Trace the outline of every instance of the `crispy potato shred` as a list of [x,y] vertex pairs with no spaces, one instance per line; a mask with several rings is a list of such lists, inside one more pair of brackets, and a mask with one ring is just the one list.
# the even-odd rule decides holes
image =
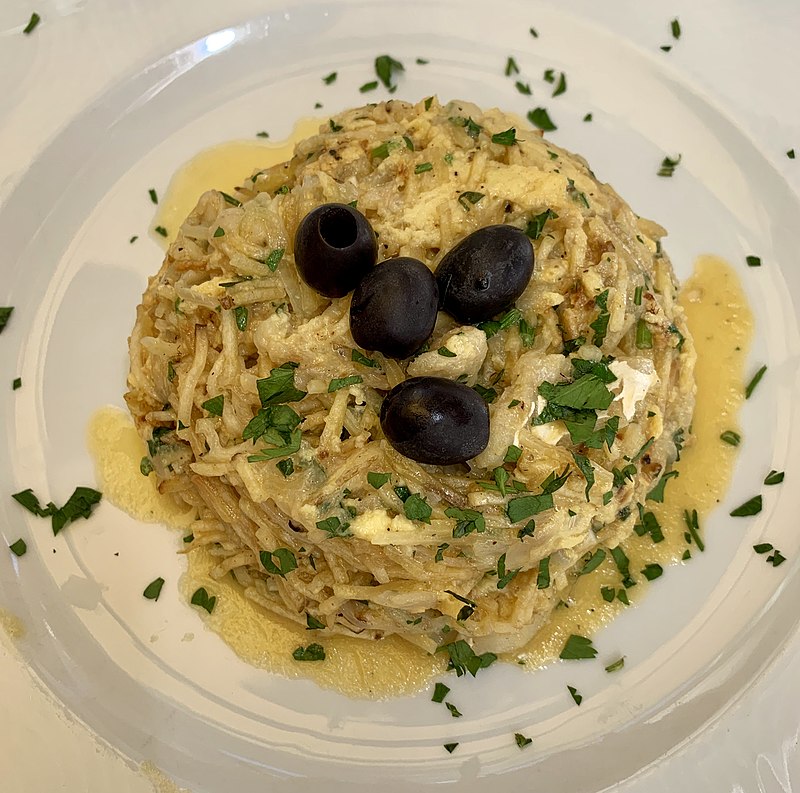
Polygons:
[[[249,597],[272,614],[331,633],[375,639],[394,633],[430,652],[461,638],[477,652],[512,652],[522,647],[548,619],[594,551],[616,547],[641,520],[642,504],[688,443],[695,395],[695,352],[677,296],[677,282],[660,242],[664,229],[637,216],[612,188],[597,181],[586,163],[507,115],[459,101],[441,105],[434,97],[414,105],[395,100],[346,111],[323,125],[319,134],[297,144],[292,160],[251,175],[231,197],[213,190],[202,195],[143,296],[131,337],[127,403],[145,442],[161,491],[197,509],[190,548],[205,545],[216,559],[215,577],[232,573]],[[328,300],[302,282],[292,256],[295,231],[307,212],[326,202],[352,203],[368,218],[378,236],[379,258],[414,256],[433,269],[448,250],[471,231],[500,222],[526,230],[535,251],[535,274],[514,307],[490,323],[463,327],[441,311],[428,346],[402,362],[356,347],[349,330],[349,297]],[[382,399],[399,381],[422,374],[453,378],[478,388],[490,404],[491,437],[487,449],[467,464],[441,468],[419,464],[396,453],[383,437],[379,417]],[[492,143],[492,134],[516,129],[513,145]]]

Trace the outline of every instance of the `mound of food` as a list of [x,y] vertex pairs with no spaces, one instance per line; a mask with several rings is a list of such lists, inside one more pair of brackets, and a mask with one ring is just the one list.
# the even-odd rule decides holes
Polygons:
[[255,173],[231,196],[214,190],[202,196],[145,292],[131,339],[128,401],[162,491],[198,509],[190,548],[203,544],[218,561],[215,577],[232,572],[249,597],[271,612],[311,629],[375,639],[395,633],[429,651],[462,639],[478,654],[516,651],[540,629],[598,549],[613,549],[639,525],[646,496],[669,470],[689,436],[694,400],[694,350],[677,297],[675,276],[660,243],[664,229],[637,216],[610,186],[599,183],[584,161],[499,111],[429,98],[416,105],[394,101],[357,108],[329,120],[318,135],[298,143],[292,161]]

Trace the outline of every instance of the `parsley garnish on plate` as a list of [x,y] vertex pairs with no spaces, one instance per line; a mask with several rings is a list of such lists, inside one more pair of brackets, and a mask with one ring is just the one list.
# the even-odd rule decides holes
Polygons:
[[581,694],[580,694],[575,687],[568,685],[567,687],[570,694],[572,698],[576,705],[580,706],[583,698]]
[[377,77],[390,92],[396,91],[396,84],[391,83],[395,74],[404,71],[404,67],[401,62],[388,55],[381,55],[376,57],[374,65]]
[[218,395],[202,403],[201,407],[209,413],[209,414],[220,417],[223,415],[224,401],[225,400],[224,395]]
[[405,516],[410,520],[414,520],[430,524],[430,518],[432,513],[432,509],[423,496],[417,493],[412,493],[404,500],[403,504]]
[[532,743],[532,739],[520,733],[516,733],[514,734],[516,745],[521,749],[525,748]]
[[256,133],[256,137],[263,138],[269,138],[269,133],[266,131],[260,131]]
[[795,149],[793,148],[786,152],[786,156],[790,159],[794,160],[796,157]]
[[41,16],[37,12],[33,12],[27,24],[23,30],[23,34],[30,35],[35,29],[41,21]]
[[525,230],[525,234],[531,239],[536,240],[540,237],[548,220],[557,219],[558,215],[548,207],[547,209],[528,220]]
[[12,381],[12,390],[17,390],[21,388],[22,384],[22,379],[18,377]]
[[597,651],[593,646],[591,640],[583,636],[572,634],[567,640],[559,656],[561,659],[568,660],[592,659],[597,656]]
[[508,56],[505,67],[504,72],[505,76],[508,77],[519,73],[519,68],[514,57]]
[[725,443],[734,447],[739,445],[741,441],[741,436],[737,433],[731,430],[727,430],[720,435],[720,439]]
[[760,257],[753,255],[747,255],[746,258],[746,262],[748,266],[753,267],[760,267],[762,262]]
[[338,72],[334,71],[323,77],[322,80],[326,85],[330,85],[337,80]]
[[168,232],[166,228],[162,226],[159,225],[154,228],[154,231],[161,236],[165,238],[168,236]]
[[324,661],[326,657],[324,648],[319,643],[310,643],[307,647],[299,646],[293,651],[292,656],[296,661],[305,662]]
[[443,744],[443,746],[448,753],[452,754],[454,751],[459,745],[459,743],[455,742],[457,743],[451,743]]
[[0,307],[0,333],[2,333],[8,323],[11,316],[14,310],[14,307]]
[[761,512],[762,508],[762,497],[760,494],[751,498],[735,509],[730,512],[731,516],[739,517],[752,516]]
[[378,490],[389,481],[391,477],[391,473],[373,472],[368,472],[367,477],[368,482],[374,489]]
[[532,93],[529,83],[524,83],[520,81],[516,81],[515,86],[518,92],[524,95],[530,96]]
[[15,556],[20,557],[24,555],[27,551],[27,546],[24,540],[20,538],[20,539],[9,545],[10,549]]
[[415,176],[433,170],[433,165],[429,162],[423,162],[425,163],[420,163],[416,165],[414,170]]
[[143,594],[144,598],[156,601],[158,600],[165,581],[162,577],[159,577],[154,580],[144,589]]
[[374,90],[378,88],[378,81],[371,81],[361,85],[359,88],[359,92],[364,93]]
[[612,673],[621,669],[624,667],[624,656],[605,667],[605,671],[608,673]]
[[681,28],[680,23],[678,18],[673,18],[670,23],[670,28],[673,39],[679,40],[681,36]]
[[677,167],[680,163],[682,158],[682,154],[678,154],[676,158],[670,158],[669,156],[665,156],[657,173],[658,176],[663,177],[672,177]]
[[486,196],[480,192],[470,191],[466,191],[459,194],[457,201],[466,211],[470,211],[470,205],[474,205],[481,201]]
[[443,703],[445,698],[451,689],[443,683],[437,682],[435,685],[434,692],[432,696],[431,701],[438,703]]
[[546,132],[551,131],[555,131],[557,127],[550,117],[548,111],[542,107],[538,107],[528,112],[527,117],[532,124],[541,130]]
[[333,516],[315,523],[317,528],[326,532],[330,538],[339,537],[349,537],[353,535],[349,530],[349,522],[342,523],[338,517]]
[[586,561],[582,569],[580,570],[579,575],[585,575],[592,572],[600,566],[606,557],[606,551],[601,548],[597,548],[590,558]]
[[88,519],[96,506],[102,500],[102,494],[94,489],[85,487],[77,487],[63,507],[60,508],[50,501],[44,509],[40,504],[39,500],[32,490],[28,489],[12,495],[15,500],[31,513],[39,517],[51,517],[53,534],[57,535],[63,528],[79,518]]
[[518,142],[516,138],[516,129],[512,127],[507,130],[493,134],[491,139],[492,143],[507,146],[515,145]]
[[216,596],[210,596],[206,589],[203,587],[199,587],[193,594],[190,601],[192,605],[196,605],[205,610],[210,615],[213,611],[217,600]]
[[558,81],[552,94],[552,97],[556,97],[566,92],[567,88],[567,83],[565,73],[561,71]]
[[450,659],[448,668],[456,671],[457,676],[462,676],[468,673],[475,677],[479,671],[491,665],[498,659],[494,653],[487,652],[477,656],[466,640],[458,640],[449,644],[438,647],[437,652],[442,651],[447,653]]
[[760,382],[764,375],[767,369],[767,365],[763,365],[756,373],[746,387],[745,392],[745,399],[749,399],[756,387]]
[[157,193],[155,189],[152,188],[148,191],[151,202],[156,205],[158,204],[158,198]]
[[764,485],[776,485],[781,483],[784,481],[785,473],[784,471],[779,472],[773,469],[768,474],[764,480]]

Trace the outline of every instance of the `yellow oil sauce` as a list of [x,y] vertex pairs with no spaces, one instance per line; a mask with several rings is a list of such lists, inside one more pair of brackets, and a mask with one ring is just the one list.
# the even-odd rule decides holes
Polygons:
[[[638,573],[650,562],[665,566],[682,560],[684,553],[698,554],[697,546],[686,543],[684,512],[696,510],[700,523],[721,499],[727,488],[737,456],[737,448],[721,440],[720,435],[727,430],[739,431],[738,413],[744,398],[743,380],[745,363],[754,325],[747,299],[736,273],[724,260],[714,256],[702,256],[696,262],[693,275],[684,283],[679,302],[684,309],[697,352],[695,373],[697,396],[692,428],[694,443],[686,446],[675,468],[680,474],[667,483],[664,503],[647,502],[647,508],[655,514],[665,538],[655,545],[649,537],[632,536],[622,544],[630,563],[631,574],[639,583],[625,592],[631,602],[639,601],[647,588],[646,579]],[[550,621],[521,652],[506,660],[522,661],[526,667],[536,668],[557,658],[570,634],[590,636],[627,606],[616,598],[610,604],[602,597],[603,586],[621,591],[619,571],[609,558],[593,573],[579,578],[571,591],[568,602],[558,607]]]
[[136,519],[148,523],[162,523],[175,528],[186,528],[194,519],[194,510],[179,507],[172,499],[161,496],[157,488],[155,474],[144,476],[140,469],[141,460],[147,456],[147,447],[138,434],[128,413],[116,407],[104,407],[95,412],[90,420],[87,436],[87,445],[95,464],[96,476],[104,498]]
[[0,608],[0,628],[10,639],[14,640],[22,638],[25,634],[25,628],[23,622],[17,617],[4,609]]
[[289,137],[283,141],[243,140],[228,142],[202,151],[177,170],[172,178],[165,194],[160,201],[153,228],[160,227],[167,231],[167,237],[154,233],[153,238],[165,249],[174,238],[181,225],[194,208],[200,196],[208,190],[215,189],[230,193],[254,172],[288,160],[292,157],[295,143],[318,133],[321,119],[307,118],[298,121]]

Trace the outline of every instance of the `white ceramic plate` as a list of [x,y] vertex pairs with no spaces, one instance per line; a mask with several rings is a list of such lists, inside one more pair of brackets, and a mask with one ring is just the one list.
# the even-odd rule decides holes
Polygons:
[[[626,655],[625,671],[609,677],[600,662],[562,663],[534,675],[497,664],[474,680],[447,680],[465,717],[456,720],[429,702],[430,694],[379,703],[349,700],[304,681],[287,681],[246,666],[202,624],[176,591],[181,568],[174,535],[158,526],[140,525],[107,504],[54,540],[46,524],[26,517],[8,497],[0,499],[0,536],[9,543],[24,535],[30,551],[21,561],[0,552],[0,604],[21,618],[28,630],[19,652],[61,703],[98,736],[133,761],[154,760],[168,775],[197,792],[256,791],[278,777],[284,787],[306,791],[323,782],[335,789],[407,789],[458,781],[466,791],[481,789],[491,774],[507,785],[535,784],[565,791],[598,791],[643,770],[708,726],[748,688],[796,629],[800,538],[792,526],[800,498],[792,486],[767,489],[764,511],[755,519],[733,521],[726,512],[756,491],[769,468],[784,470],[792,483],[800,466],[790,451],[800,438],[792,397],[796,393],[800,278],[793,263],[800,244],[799,199],[746,133],[656,48],[649,52],[596,22],[561,8],[508,2],[502,12],[473,0],[390,3],[351,0],[326,4],[297,3],[203,37],[117,83],[67,125],[41,153],[0,210],[4,260],[0,304],[17,306],[0,344],[0,371],[23,377],[24,389],[0,394],[4,425],[0,479],[8,493],[28,487],[62,502],[75,485],[94,481],[83,438],[89,415],[102,404],[123,404],[127,338],[146,277],[158,268],[162,252],[144,233],[153,223],[147,188],[164,189],[175,167],[206,146],[267,128],[274,140],[288,133],[295,119],[311,114],[316,100],[328,113],[363,101],[357,87],[371,78],[374,55],[387,52],[407,64],[396,97],[415,100],[432,93],[520,111],[546,104],[559,127],[552,139],[586,156],[600,178],[611,182],[636,210],[670,228],[669,251],[682,278],[698,253],[717,252],[738,266],[758,321],[751,368],[766,362],[769,373],[742,413],[745,445],[728,497],[706,526],[708,552],[684,567],[670,568],[642,605],[625,613],[595,640],[603,659]],[[750,547],[766,537],[790,559],[778,571],[766,565]],[[514,56],[535,97],[523,98],[502,72],[508,55]],[[567,72],[570,90],[555,100],[540,76],[546,67]],[[142,586],[159,574],[169,581],[157,606],[141,599]],[[655,176],[662,157],[680,152],[684,159],[672,180]],[[565,691],[575,684],[587,697],[577,709]],[[516,731],[535,741],[522,753],[512,741]],[[763,258],[761,269],[746,268],[743,257],[754,252]],[[320,77],[335,69],[339,79],[326,88]],[[441,747],[452,740],[461,744],[451,757]]]

